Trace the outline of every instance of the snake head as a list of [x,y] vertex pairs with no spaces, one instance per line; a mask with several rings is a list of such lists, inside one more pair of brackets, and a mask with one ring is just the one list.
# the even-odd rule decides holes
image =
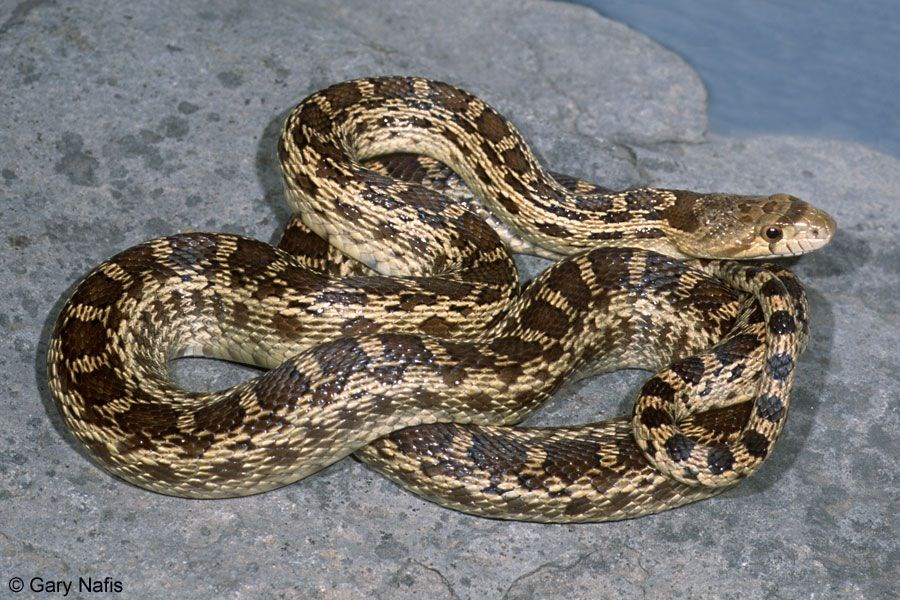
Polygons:
[[821,248],[830,241],[836,229],[836,224],[833,218],[825,212],[798,198],[783,193],[766,196],[742,196],[727,194],[699,194],[687,191],[673,190],[676,201],[663,215],[679,235],[674,236],[679,250],[689,256],[723,259],[746,259],[779,257],[801,255]]

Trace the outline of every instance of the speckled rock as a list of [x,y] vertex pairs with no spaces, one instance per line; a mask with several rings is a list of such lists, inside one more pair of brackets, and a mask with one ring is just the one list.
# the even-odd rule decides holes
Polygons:
[[[705,93],[696,75],[676,56],[628,29],[577,6],[539,1],[390,2],[56,2],[28,1],[0,6],[0,256],[2,345],[0,391],[0,596],[17,576],[27,588],[45,581],[120,583],[127,597],[477,598],[718,597],[724,598],[883,597],[897,580],[897,465],[898,217],[900,163],[854,144],[791,138],[705,140]],[[354,75],[416,73],[448,80],[477,92],[514,120],[552,167],[614,186],[649,184],[758,193],[783,190],[811,199],[836,215],[841,229],[830,248],[795,262],[812,298],[813,341],[801,364],[792,416],[774,456],[757,476],[717,499],[639,521],[579,526],[551,526],[491,521],[451,512],[409,495],[348,459],[303,482],[257,497],[223,501],[189,501],[147,493],[112,478],[91,463],[62,426],[47,389],[44,359],[50,327],[69,290],[89,269],[117,251],[151,237],[191,229],[235,232],[273,241],[286,218],[273,143],[285,112],[305,94]],[[643,374],[621,373],[573,386],[531,420],[535,423],[575,423],[627,411]],[[177,362],[176,375],[187,386],[202,388],[225,386],[253,372],[202,360]]]

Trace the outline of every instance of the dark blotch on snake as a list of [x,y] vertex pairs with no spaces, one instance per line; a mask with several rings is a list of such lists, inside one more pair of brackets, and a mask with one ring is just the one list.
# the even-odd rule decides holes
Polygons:
[[522,310],[520,319],[522,324],[530,330],[542,332],[552,339],[561,339],[570,330],[570,321],[562,310],[541,299],[536,299],[530,303]]
[[369,369],[370,359],[354,339],[350,338],[339,338],[339,339],[321,344],[313,348],[310,352],[317,362],[323,377],[321,381],[312,387],[312,395],[310,399],[314,405],[327,406],[339,400],[341,393],[352,376],[366,373]]
[[756,406],[757,414],[759,417],[774,423],[780,421],[785,412],[784,402],[777,396],[773,395],[765,395],[758,399]]
[[590,305],[591,297],[591,290],[585,282],[577,265],[570,261],[558,263],[557,268],[550,272],[544,283],[546,287],[553,290],[562,295],[572,308],[579,311],[587,309]]
[[784,381],[790,374],[793,369],[794,361],[790,354],[781,353],[771,357],[766,362],[765,369],[766,373],[774,379],[780,381]]
[[589,235],[589,239],[594,240],[616,240],[624,238],[624,232],[620,231],[602,231],[600,232],[593,232]]
[[79,393],[84,401],[86,409],[102,407],[111,402],[125,397],[126,389],[122,379],[110,365],[100,365],[91,371],[77,374]]
[[769,331],[778,335],[793,333],[796,329],[794,317],[787,311],[781,310],[773,312],[770,316],[768,326]]
[[663,425],[672,425],[673,421],[670,414],[666,411],[653,407],[649,407],[642,412],[640,421],[642,425],[649,429],[654,429]]
[[670,369],[677,374],[683,382],[696,385],[700,382],[705,371],[705,367],[701,358],[697,356],[690,356],[671,365]]
[[695,441],[682,434],[678,433],[673,435],[667,439],[664,445],[666,452],[671,459],[676,462],[681,462],[689,458],[693,450],[696,445]]
[[[497,114],[494,110],[489,107],[485,106],[484,110],[476,119],[476,124],[480,133],[493,143],[497,143],[510,133],[509,129],[504,118]],[[518,170],[517,168],[510,166],[514,170]],[[524,154],[522,158],[524,161]]]
[[668,403],[673,402],[675,395],[675,390],[672,385],[658,377],[654,376],[647,381],[643,386],[641,392],[642,395],[657,397]]
[[194,414],[194,425],[198,430],[215,434],[222,434],[242,428],[246,412],[241,405],[241,395],[239,391],[208,403],[196,410]]
[[765,297],[771,297],[783,295],[786,290],[783,282],[776,278],[770,278],[761,286],[760,291]]
[[84,321],[72,315],[68,315],[62,325],[58,325],[54,335],[57,339],[61,339],[61,352],[72,359],[82,358],[88,356],[100,356],[104,351],[108,343],[107,330],[103,322],[96,320]]
[[292,361],[287,361],[275,369],[271,370],[258,379],[254,387],[256,401],[260,407],[267,411],[274,411],[284,408],[293,408],[301,397],[309,392],[311,385],[311,381],[307,374],[298,369]]
[[753,430],[748,430],[743,435],[742,440],[749,453],[756,458],[763,458],[768,454],[769,443],[768,439],[762,434]]
[[710,474],[719,475],[733,468],[734,462],[734,456],[730,450],[723,446],[714,446],[710,448],[707,457],[707,463]]
[[713,348],[713,352],[717,360],[724,366],[729,365],[737,361],[747,358],[759,345],[759,340],[755,335],[749,334],[742,334],[729,339]]
[[358,86],[354,83],[345,82],[340,84],[333,85],[322,92],[333,110],[337,111],[341,111],[354,104],[360,100],[362,96]]
[[522,174],[528,171],[531,167],[531,166],[527,158],[519,146],[515,146],[506,150],[502,151],[502,156],[505,164],[513,173]]
[[694,192],[682,190],[672,190],[675,196],[675,202],[667,208],[659,212],[659,216],[666,221],[670,226],[685,232],[690,233],[695,232],[701,225],[693,208],[697,200],[702,195]]

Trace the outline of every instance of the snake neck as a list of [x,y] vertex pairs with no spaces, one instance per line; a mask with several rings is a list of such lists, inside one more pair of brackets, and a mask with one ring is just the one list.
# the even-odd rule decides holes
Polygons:
[[[391,183],[377,179],[361,165],[368,158],[399,152],[426,155],[452,168],[495,219],[491,222],[513,250],[554,258],[598,246],[635,247],[676,257],[723,258],[737,259],[799,254],[825,245],[834,231],[834,222],[827,214],[793,197],[781,194],[766,197],[695,193],[691,191],[644,188],[620,191],[568,189],[544,170],[519,132],[492,107],[469,93],[444,83],[420,78],[390,77],[343,82],[316,93],[299,104],[288,118],[279,145],[289,199],[300,213],[314,212],[312,197],[330,187],[336,197],[347,192],[347,182],[356,182],[377,196]],[[327,227],[304,217],[308,225],[321,234]]]

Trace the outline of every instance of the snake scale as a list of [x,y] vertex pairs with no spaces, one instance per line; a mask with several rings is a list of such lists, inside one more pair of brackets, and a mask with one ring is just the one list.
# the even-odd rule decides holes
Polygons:
[[[287,199],[295,212],[278,247],[229,234],[185,233],[141,243],[102,263],[79,284],[59,314],[47,353],[50,389],[67,426],[100,465],[129,482],[164,494],[206,498],[249,495],[297,481],[350,454],[419,495],[455,509],[490,517],[553,522],[602,521],[647,515],[717,494],[759,469],[785,425],[795,365],[808,336],[808,309],[803,288],[791,272],[776,265],[725,260],[802,254],[827,244],[836,227],[829,215],[790,195],[744,196],[646,188],[616,191],[545,171],[515,128],[489,105],[457,87],[420,77],[382,77],[344,82],[314,93],[290,112],[277,145]],[[655,371],[639,391],[633,415],[578,427],[512,428],[567,381],[623,367]],[[224,391],[188,392],[171,381],[168,363],[191,354],[258,365],[270,370]],[[559,259],[535,279],[522,287],[510,250]]]

